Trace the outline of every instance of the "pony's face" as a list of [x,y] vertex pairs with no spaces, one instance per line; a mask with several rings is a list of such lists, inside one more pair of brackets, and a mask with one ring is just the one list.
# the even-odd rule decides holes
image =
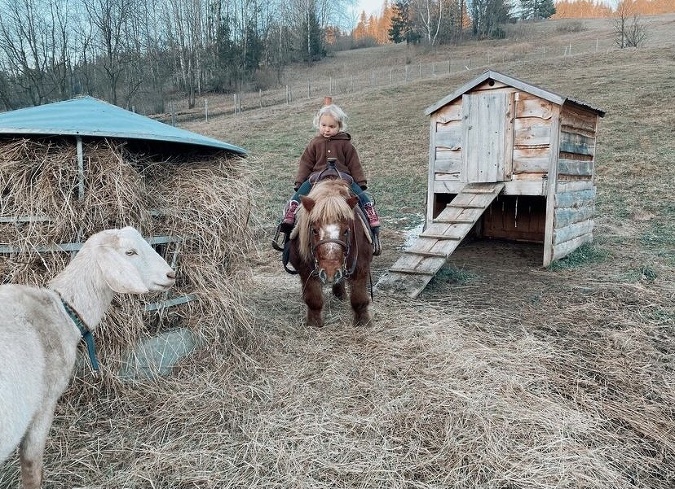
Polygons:
[[317,226],[312,227],[312,240],[314,251],[313,253],[316,264],[316,269],[319,279],[325,284],[332,284],[340,282],[345,276],[346,261],[351,241],[350,228],[345,222],[337,223],[325,224],[321,227]]
[[[353,221],[353,209],[359,201],[356,197],[346,197],[338,193],[333,199],[333,205],[325,206],[326,201],[322,201],[317,206],[317,200],[308,196],[302,199],[303,210],[307,216],[307,227],[309,234],[304,248],[307,253],[307,259],[314,261],[314,272],[324,284],[335,284],[346,278],[347,262],[352,245]],[[341,212],[334,212],[336,207],[341,207]]]

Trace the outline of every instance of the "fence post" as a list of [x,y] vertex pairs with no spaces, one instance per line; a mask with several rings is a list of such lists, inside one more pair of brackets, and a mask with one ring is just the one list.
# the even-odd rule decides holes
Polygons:
[[204,102],[204,108],[205,118],[205,122],[208,122],[208,101],[205,97]]
[[263,104],[262,89],[259,89],[259,107],[262,108],[263,108]]

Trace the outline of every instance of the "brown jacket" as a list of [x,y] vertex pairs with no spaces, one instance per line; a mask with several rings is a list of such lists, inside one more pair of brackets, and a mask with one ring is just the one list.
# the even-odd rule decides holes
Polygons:
[[298,170],[295,179],[295,185],[298,186],[304,182],[312,172],[319,171],[327,168],[327,158],[336,158],[337,162],[336,166],[339,171],[347,173],[352,176],[355,182],[363,187],[368,184],[357,152],[351,141],[351,135],[345,132],[340,132],[331,138],[326,138],[319,135],[313,138],[310,142],[300,158]]

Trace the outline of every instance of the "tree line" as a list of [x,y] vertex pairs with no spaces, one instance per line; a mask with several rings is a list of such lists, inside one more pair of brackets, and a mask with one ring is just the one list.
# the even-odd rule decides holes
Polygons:
[[92,95],[117,105],[149,113],[163,112],[166,102],[177,95],[187,98],[189,106],[193,108],[197,94],[211,91],[227,93],[245,89],[263,88],[280,82],[283,72],[290,63],[299,61],[312,62],[324,56],[326,51],[326,34],[333,26],[345,24],[344,12],[347,0],[5,0],[0,2],[0,111],[71,98],[80,94]]
[[352,33],[356,44],[364,46],[406,41],[412,43],[423,42],[437,44],[457,42],[467,37],[501,37],[504,33],[502,25],[519,20],[535,20],[546,19],[620,17],[629,12],[633,15],[656,15],[675,12],[675,2],[671,0],[620,0],[614,8],[600,0],[555,0],[510,0],[392,0],[384,0],[380,15],[367,15],[361,11],[358,23]]
[[[84,93],[142,113],[166,113],[167,102],[179,98],[185,99],[189,108],[194,108],[197,96],[206,93],[232,93],[272,89],[282,84],[284,72],[295,62],[314,63],[332,50],[393,42],[437,44],[461,41],[465,38],[503,37],[502,25],[517,19],[539,19],[561,14],[571,0],[556,4],[551,0],[408,0],[384,1],[382,15],[368,18],[362,13],[356,28],[349,32],[340,27],[351,23],[346,14],[350,0],[0,0],[0,111],[68,99]],[[660,5],[672,6],[672,0],[621,0],[639,5],[649,13],[662,13]],[[575,0],[578,6],[597,5],[594,0]]]

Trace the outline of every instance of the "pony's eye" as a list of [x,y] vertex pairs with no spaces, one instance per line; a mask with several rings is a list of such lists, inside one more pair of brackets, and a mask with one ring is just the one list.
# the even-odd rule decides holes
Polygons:
[[138,254],[136,250],[134,249],[130,249],[125,252],[125,254],[128,256],[134,256]]

